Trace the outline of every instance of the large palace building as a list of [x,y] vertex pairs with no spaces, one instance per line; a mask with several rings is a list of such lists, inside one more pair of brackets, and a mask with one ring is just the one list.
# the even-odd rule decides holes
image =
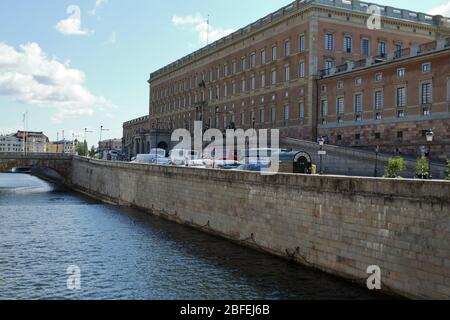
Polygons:
[[409,142],[422,138],[422,130],[435,128],[436,140],[448,145],[450,141],[449,83],[450,71],[450,19],[383,6],[377,6],[381,16],[380,28],[369,28],[372,16],[368,13],[369,3],[353,0],[303,0],[297,1],[151,74],[149,79],[150,89],[149,122],[152,129],[171,130],[179,128],[193,129],[193,121],[203,121],[204,128],[280,128],[282,136],[315,141],[318,136],[327,135],[333,143],[347,145],[394,145],[400,141]]

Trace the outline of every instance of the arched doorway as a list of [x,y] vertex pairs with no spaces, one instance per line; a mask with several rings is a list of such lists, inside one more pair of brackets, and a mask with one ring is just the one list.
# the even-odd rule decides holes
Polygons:
[[312,172],[312,161],[311,157],[308,153],[304,152],[299,152],[294,159],[293,168],[294,173],[305,174],[311,174]]
[[163,142],[159,142],[157,148],[166,150],[166,151],[168,150],[168,146],[166,142],[162,141]]

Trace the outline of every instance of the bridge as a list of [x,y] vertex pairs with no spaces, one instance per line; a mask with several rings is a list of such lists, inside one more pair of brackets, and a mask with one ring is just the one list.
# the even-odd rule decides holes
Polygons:
[[0,172],[21,172],[23,171],[32,173],[43,178],[63,183],[67,185],[70,185],[72,166],[72,155],[57,153],[59,154],[41,153],[30,153],[26,154],[20,153],[0,153]]

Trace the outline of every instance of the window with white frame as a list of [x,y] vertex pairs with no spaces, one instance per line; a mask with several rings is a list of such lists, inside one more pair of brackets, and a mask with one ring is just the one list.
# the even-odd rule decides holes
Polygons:
[[241,71],[245,71],[246,69],[246,59],[247,58],[243,57],[241,59]]
[[305,107],[304,102],[300,102],[299,105],[299,117],[300,119],[304,119],[305,117]]
[[289,65],[285,65],[284,70],[284,81],[290,81],[290,67]]
[[405,77],[406,71],[406,69],[404,68],[398,68],[397,71],[397,77],[401,78]]
[[287,126],[289,122],[289,106],[287,105],[285,106],[284,107],[284,124]]
[[334,50],[334,34],[332,33],[327,33],[325,36],[325,50],[329,50],[330,51]]
[[332,69],[334,65],[333,59],[326,59],[325,62],[325,69],[328,70]]
[[379,110],[383,108],[384,104],[383,90],[376,90],[374,93],[374,101],[375,109]]
[[276,123],[276,107],[272,107],[271,110],[271,121],[272,123]]
[[261,76],[260,87],[263,88],[266,86],[266,77],[265,73],[262,73]]
[[299,78],[304,78],[305,76],[305,62],[303,61],[302,60],[299,64]]
[[352,51],[352,37],[348,35],[346,36],[344,36],[344,51],[347,53],[351,53]]
[[328,100],[326,99],[322,99],[321,102],[321,116],[324,117],[328,116]]
[[232,70],[233,74],[236,74],[237,72],[237,65],[236,61],[233,61],[232,66]]
[[277,47],[278,46],[274,45],[272,47],[272,61],[276,61],[277,59]]
[[379,55],[384,57],[386,54],[386,42],[384,41],[379,41],[378,44],[378,53]]
[[304,52],[305,50],[305,35],[300,35],[299,38],[299,50],[300,52]]
[[250,84],[252,92],[253,91],[257,88],[254,87],[256,86],[255,77],[253,74],[250,79]]
[[265,49],[261,49],[260,54],[260,64],[263,65],[266,63],[266,53]]
[[243,79],[241,81],[241,93],[245,93],[246,91],[246,81],[247,80]]
[[357,86],[361,86],[362,84],[362,79],[363,78],[359,77],[355,79],[355,85]]
[[224,84],[224,97],[228,97],[228,85],[226,81]]
[[255,68],[256,66],[256,53],[252,53],[250,57],[250,60],[251,68]]
[[345,110],[344,109],[344,97],[337,97],[336,104],[337,115],[338,114],[344,114]]
[[291,48],[291,42],[290,40],[286,40],[284,44],[284,56],[286,57],[290,56]]
[[379,82],[382,81],[383,75],[380,71],[379,73],[376,73],[375,77],[375,81]]
[[422,66],[422,72],[425,73],[429,73],[431,70],[431,63],[424,63]]
[[344,82],[341,80],[337,82],[337,89],[343,89],[344,87]]
[[432,102],[432,83],[428,82],[426,83],[422,83],[421,86],[421,103],[424,104],[431,104]]
[[232,95],[236,95],[237,92],[236,87],[236,83],[233,79],[232,86]]
[[354,107],[355,113],[361,113],[362,111],[362,94],[355,94],[354,99]]
[[224,64],[224,70],[223,74],[224,72],[224,77],[227,77],[228,75],[228,64]]
[[277,74],[276,69],[274,69],[272,70],[271,81],[272,85],[275,85],[277,82]]
[[404,108],[406,105],[406,87],[398,87],[396,91],[396,103],[398,108]]
[[261,108],[263,109],[260,109],[259,116],[260,120],[259,118],[260,124],[264,124],[265,122],[265,109]]

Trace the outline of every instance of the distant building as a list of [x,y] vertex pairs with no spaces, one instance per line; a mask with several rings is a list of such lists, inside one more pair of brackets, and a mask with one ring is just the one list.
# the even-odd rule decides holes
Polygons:
[[107,140],[101,141],[99,146],[100,148],[99,152],[108,151],[114,151],[121,152],[122,150],[122,139],[111,139]]
[[145,153],[145,150],[150,150],[150,145],[147,136],[150,131],[150,125],[149,116],[145,116],[128,121],[123,124],[123,143],[122,150],[124,155],[129,159],[130,159],[140,153]]
[[78,145],[78,141],[76,140],[74,141],[59,141],[51,142],[47,144],[47,153],[56,153],[75,154],[76,152],[76,146]]
[[4,153],[8,152],[10,153],[23,152],[23,140],[19,138],[14,135],[0,135],[0,153]]
[[47,145],[49,141],[48,137],[42,132],[22,131],[18,131],[14,136],[18,138],[24,140],[25,148],[24,152],[35,153],[46,153],[47,151]]

